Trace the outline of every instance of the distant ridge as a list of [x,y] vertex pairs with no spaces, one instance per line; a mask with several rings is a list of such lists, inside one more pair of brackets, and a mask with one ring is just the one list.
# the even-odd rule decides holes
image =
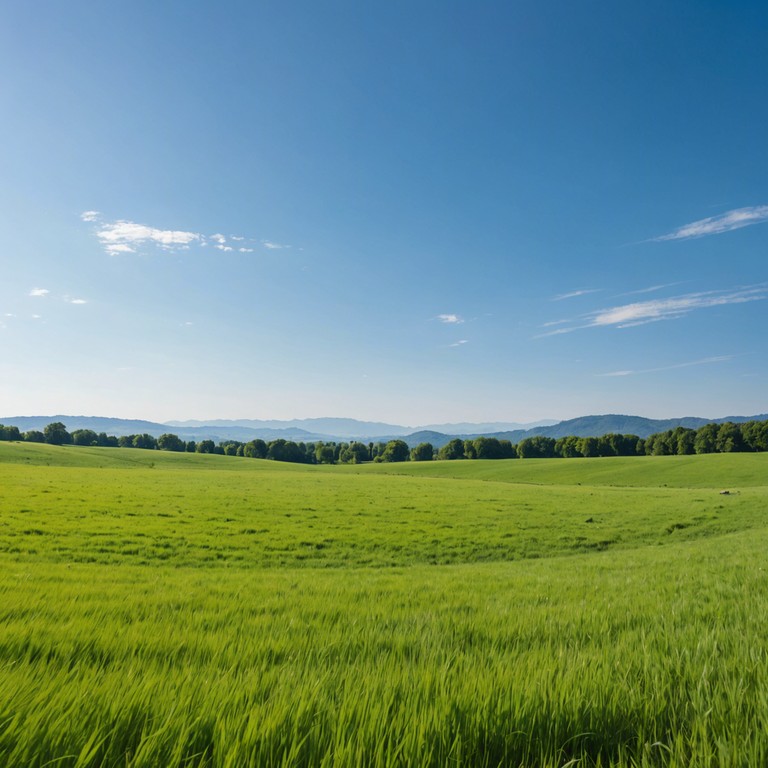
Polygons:
[[296,442],[339,442],[357,440],[364,442],[384,442],[394,439],[402,439],[412,447],[421,442],[429,442],[438,448],[455,438],[468,439],[481,436],[495,437],[516,443],[525,438],[539,435],[556,438],[572,435],[579,437],[597,437],[609,433],[632,434],[642,438],[680,426],[696,429],[707,423],[758,421],[768,420],[768,414],[749,416],[731,416],[712,419],[693,417],[659,420],[620,414],[586,416],[559,422],[542,423],[527,429],[503,429],[515,425],[501,422],[476,424],[468,423],[433,425],[454,428],[454,432],[443,432],[430,426],[418,428],[341,418],[296,419],[288,421],[274,420],[231,420],[155,422],[92,416],[71,416],[65,415],[0,417],[0,424],[19,427],[20,431],[41,430],[51,422],[61,421],[70,432],[79,429],[89,429],[117,436],[146,433],[156,437],[171,432],[186,440],[210,439],[218,441],[234,440],[244,442],[258,438],[269,441],[281,438]]

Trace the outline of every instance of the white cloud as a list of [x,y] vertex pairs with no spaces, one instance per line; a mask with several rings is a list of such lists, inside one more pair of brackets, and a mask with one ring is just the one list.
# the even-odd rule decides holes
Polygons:
[[679,282],[673,282],[675,283],[661,284],[651,286],[646,288],[633,291],[626,292],[618,295],[623,296],[643,294],[655,292],[660,290],[682,284]]
[[694,311],[713,307],[751,302],[768,298],[768,283],[728,290],[693,293],[665,299],[657,299],[602,309],[583,315],[573,320],[556,321],[548,323],[544,328],[557,324],[564,326],[538,335],[542,337],[563,334],[586,328],[603,327],[614,327],[622,329],[659,321],[681,318]]
[[101,243],[109,254],[135,252],[136,247],[148,244],[153,244],[168,251],[177,247],[200,241],[201,235],[197,233],[179,230],[163,230],[125,220],[119,220],[114,222],[107,222],[100,226],[96,234]]
[[47,296],[50,292],[48,289],[42,288],[34,288],[27,294],[31,297],[43,297]]
[[73,298],[69,299],[69,298],[65,300],[72,304],[77,305],[83,305],[88,303],[85,299],[77,298]]
[[[105,251],[110,255],[138,253],[142,248],[153,247],[168,251],[176,252],[188,250],[193,246],[202,248],[210,245],[224,252],[233,252],[236,248],[227,244],[231,241],[243,242],[247,237],[236,235],[228,236],[218,233],[207,236],[195,231],[164,229],[153,227],[127,220],[103,221],[97,211],[86,211],[80,215],[84,221],[97,222],[95,234]],[[266,248],[289,248],[289,246],[262,240]],[[241,253],[253,253],[253,248],[240,247],[236,250]]]
[[468,343],[468,340],[464,339],[453,343],[448,346],[453,347],[458,347]]
[[267,240],[262,240],[261,242],[265,248],[272,250],[287,249],[292,246],[288,245],[282,244]]
[[664,241],[694,238],[726,232],[763,222],[768,221],[768,205],[741,208],[732,210],[718,216],[703,219],[682,226],[670,233],[654,238],[654,241]]
[[601,291],[598,289],[581,289],[562,294],[555,296],[550,300],[555,301],[559,301],[563,300],[593,293]]
[[441,314],[436,317],[436,319],[443,323],[448,324],[460,324],[464,322],[463,318],[456,314]]
[[604,377],[620,377],[673,370],[702,365],[711,364],[729,361],[734,358],[731,354],[722,356],[715,356],[694,361],[686,362],[667,366],[637,370],[625,370],[615,371],[598,375]]

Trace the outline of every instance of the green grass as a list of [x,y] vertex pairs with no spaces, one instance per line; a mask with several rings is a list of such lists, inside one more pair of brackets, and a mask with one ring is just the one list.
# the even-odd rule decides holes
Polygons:
[[768,539],[768,455],[618,459],[440,463],[391,467],[305,467],[214,456],[189,456],[123,449],[84,449],[0,443],[0,766],[591,766],[756,766],[768,764],[768,579],[765,556]]

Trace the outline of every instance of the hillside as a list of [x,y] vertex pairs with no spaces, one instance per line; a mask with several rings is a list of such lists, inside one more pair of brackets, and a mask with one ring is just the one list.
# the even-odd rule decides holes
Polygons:
[[[53,421],[63,422],[68,430],[86,429],[118,436],[146,433],[157,437],[169,431],[186,440],[212,439],[216,442],[231,440],[246,442],[258,438],[268,441],[282,439],[298,442],[343,442],[354,440],[365,442],[386,442],[393,439],[403,439],[411,448],[421,442],[430,442],[438,449],[454,438],[470,439],[480,436],[489,436],[517,443],[524,438],[539,435],[556,438],[572,435],[579,437],[599,436],[610,433],[632,434],[642,438],[680,426],[696,429],[706,423],[758,421],[768,420],[768,414],[714,418],[684,417],[675,419],[657,420],[636,416],[609,414],[586,416],[532,428],[497,431],[471,430],[472,424],[465,423],[443,426],[455,426],[461,432],[447,433],[427,427],[417,429],[384,423],[330,418],[281,421],[235,420],[192,421],[160,423],[143,420],[132,420],[103,417],[62,415],[0,417],[0,424],[18,427],[21,431],[40,430]],[[499,422],[473,425],[479,427],[500,426]]]

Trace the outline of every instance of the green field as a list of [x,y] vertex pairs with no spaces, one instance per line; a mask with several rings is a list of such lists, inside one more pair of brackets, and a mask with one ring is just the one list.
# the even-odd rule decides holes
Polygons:
[[0,766],[759,766],[768,763],[768,454],[716,454],[701,456],[409,463],[396,465],[306,466],[211,455],[0,443]]

